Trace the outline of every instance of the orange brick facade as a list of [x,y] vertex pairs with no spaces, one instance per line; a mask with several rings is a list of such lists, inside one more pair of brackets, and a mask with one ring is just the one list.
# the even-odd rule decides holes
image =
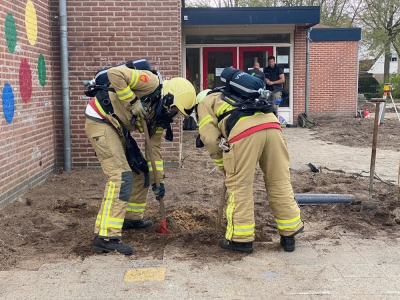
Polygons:
[[294,72],[293,76],[294,80],[293,85],[293,112],[294,120],[298,119],[294,116],[297,116],[305,111],[305,102],[306,80],[306,33],[307,27],[296,27],[294,34]]
[[332,114],[356,114],[358,75],[358,41],[331,41],[329,42],[312,42],[310,46],[310,61],[309,84],[309,114],[323,114],[327,113]]
[[[71,131],[72,165],[89,167],[98,165],[98,162],[84,132],[85,108],[89,98],[84,95],[83,81],[92,79],[98,69],[109,67],[134,59],[141,58],[147,58],[154,69],[159,70],[165,79],[180,76],[182,67],[181,56],[181,1],[177,0],[163,1],[95,1],[87,2],[79,0],[67,0],[68,29],[68,40],[70,83]],[[174,142],[164,141],[162,148],[164,160],[170,162],[180,162],[180,137],[182,120],[178,120],[173,124]],[[56,133],[57,157],[62,157],[62,110],[60,106],[56,114],[56,127],[60,129]],[[54,43],[58,42],[57,22],[53,22]],[[134,134],[140,146],[144,146],[144,138],[138,134]],[[52,1],[54,16],[58,13],[58,1]],[[56,77],[61,78],[60,70],[56,68]]]

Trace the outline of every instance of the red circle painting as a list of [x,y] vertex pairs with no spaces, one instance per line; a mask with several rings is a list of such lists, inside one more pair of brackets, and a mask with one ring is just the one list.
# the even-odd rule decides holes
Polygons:
[[19,79],[20,91],[21,97],[24,103],[29,103],[31,99],[32,91],[32,76],[29,64],[26,58],[23,58],[21,62],[19,70]]

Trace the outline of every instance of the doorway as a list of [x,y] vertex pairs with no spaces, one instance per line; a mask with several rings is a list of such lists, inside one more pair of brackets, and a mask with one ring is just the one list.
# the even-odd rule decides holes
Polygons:
[[254,63],[257,62],[260,64],[260,70],[262,71],[268,64],[268,56],[273,55],[273,46],[260,46],[256,47],[239,47],[239,69],[244,70],[242,71],[247,72],[253,68]]
[[227,67],[232,67],[237,68],[237,47],[203,47],[203,90],[208,89],[212,89],[219,86],[223,85],[220,78],[223,69]]

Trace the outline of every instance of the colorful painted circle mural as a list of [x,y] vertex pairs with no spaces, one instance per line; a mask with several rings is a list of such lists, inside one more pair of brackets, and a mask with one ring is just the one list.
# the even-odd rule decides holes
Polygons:
[[9,123],[11,123],[13,119],[14,113],[14,96],[11,85],[7,83],[6,83],[3,89],[2,99],[3,113],[4,111],[5,120]]
[[5,21],[5,35],[7,43],[8,48],[10,52],[10,53],[14,53],[17,42],[17,32],[14,18],[13,17],[11,14],[7,14]]
[[41,54],[39,55],[38,64],[38,72],[39,82],[41,86],[44,86],[46,81],[46,69],[44,56]]
[[28,61],[24,58],[21,62],[19,70],[19,79],[20,91],[21,97],[24,103],[29,103],[31,99],[32,91],[32,76],[30,67]]
[[37,38],[37,18],[36,11],[34,5],[31,0],[28,0],[26,7],[25,14],[25,22],[26,30],[29,42],[31,45],[35,45]]

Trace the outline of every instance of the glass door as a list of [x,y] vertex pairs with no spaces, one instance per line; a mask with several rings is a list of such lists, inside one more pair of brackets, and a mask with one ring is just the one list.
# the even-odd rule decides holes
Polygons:
[[203,90],[208,89],[212,89],[219,86],[222,86],[222,81],[221,83],[220,77],[222,70],[227,67],[232,67],[237,68],[237,47],[203,47]]
[[263,68],[268,66],[268,59],[267,61],[268,56],[273,55],[273,46],[257,46],[255,47],[239,47],[239,68],[245,72],[247,72],[252,69],[255,62],[258,62],[260,65],[260,70],[263,71]]

